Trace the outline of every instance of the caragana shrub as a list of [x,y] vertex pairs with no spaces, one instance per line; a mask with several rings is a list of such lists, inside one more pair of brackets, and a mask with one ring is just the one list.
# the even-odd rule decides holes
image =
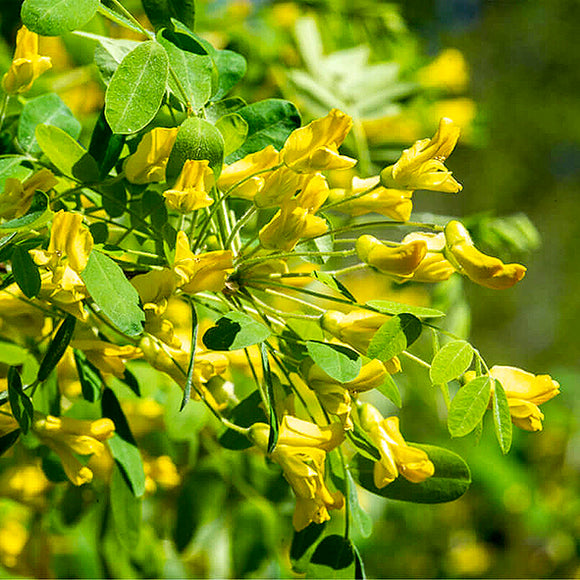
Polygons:
[[[11,151],[0,158],[0,253],[5,267],[0,290],[0,356],[5,388],[0,394],[0,448],[3,454],[0,494],[25,506],[25,516],[4,523],[11,540],[0,547],[0,562],[13,573],[41,577],[68,574],[49,554],[52,534],[74,529],[88,539],[79,551],[99,555],[88,576],[161,575],[165,559],[182,575],[197,574],[188,558],[207,534],[219,537],[227,525],[232,530],[233,568],[238,576],[257,570],[266,557],[277,559],[281,576],[289,555],[294,571],[320,577],[364,577],[364,565],[352,536],[369,536],[372,524],[358,501],[357,487],[386,498],[419,503],[453,502],[468,490],[472,478],[466,461],[455,453],[426,441],[407,442],[397,416],[382,416],[380,400],[404,405],[397,378],[414,364],[428,369],[429,380],[419,388],[440,390],[451,438],[481,432],[484,416],[491,415],[500,451],[509,452],[513,426],[529,431],[542,430],[541,405],[560,392],[556,380],[510,366],[491,365],[471,343],[443,327],[444,311],[379,295],[365,303],[357,301],[343,276],[386,277],[400,285],[436,285],[458,276],[503,293],[525,278],[526,267],[482,253],[464,224],[455,219],[413,220],[413,193],[418,190],[457,195],[463,189],[446,164],[461,134],[453,120],[443,117],[434,136],[416,141],[376,175],[368,175],[371,162],[343,188],[328,185],[337,173],[357,171],[357,160],[340,147],[358,121],[336,106],[306,125],[292,101],[271,98],[249,104],[229,93],[245,75],[246,60],[234,51],[217,49],[194,32],[194,5],[187,1],[142,1],[155,30],[148,30],[119,2],[25,0],[12,64],[2,79],[2,124]],[[81,125],[55,92],[28,97],[36,80],[52,66],[50,56],[39,54],[38,35],[57,36],[80,30],[94,16],[128,29],[139,42],[77,31],[77,36],[95,44],[95,62],[107,87],[103,107],[85,146],[78,141]],[[283,557],[278,539],[286,522],[295,529],[289,552]],[[413,346],[423,336],[432,344],[428,359]],[[288,511],[288,486],[294,494],[293,507]]]

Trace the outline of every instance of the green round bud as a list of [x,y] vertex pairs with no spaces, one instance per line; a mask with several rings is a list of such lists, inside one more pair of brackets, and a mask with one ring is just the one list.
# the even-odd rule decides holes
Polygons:
[[224,158],[224,140],[219,130],[212,123],[197,117],[188,117],[179,128],[174,146],[170,154],[166,170],[167,181],[173,180],[178,176],[187,160],[209,160],[209,167],[213,170],[216,181],[221,171]]

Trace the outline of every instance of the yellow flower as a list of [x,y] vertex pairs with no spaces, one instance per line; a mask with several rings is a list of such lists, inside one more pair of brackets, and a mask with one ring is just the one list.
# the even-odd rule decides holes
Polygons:
[[189,213],[198,209],[210,206],[214,201],[207,193],[214,186],[214,177],[213,172],[209,167],[209,160],[187,160],[184,164],[183,168],[175,184],[172,189],[166,190],[163,194],[166,200],[167,207],[183,214]]
[[151,398],[136,398],[122,401],[122,407],[133,434],[137,438],[151,432],[164,430],[164,407]]
[[164,489],[171,489],[177,487],[181,482],[181,478],[174,463],[169,456],[165,455],[154,458],[144,458],[143,465],[146,476],[146,482],[145,484],[147,492],[153,494],[157,489],[158,485]]
[[424,87],[440,88],[455,92],[460,92],[466,89],[469,79],[469,71],[464,57],[460,50],[452,48],[448,48],[441,51],[437,57],[428,65],[418,71],[418,80]]
[[51,485],[40,466],[35,464],[29,464],[27,465],[19,465],[13,466],[3,471],[0,477],[0,495],[39,509],[45,505],[46,501],[45,493]]
[[181,231],[178,232],[173,269],[178,278],[178,286],[185,292],[191,294],[203,291],[219,292],[223,289],[228,275],[233,268],[233,255],[231,250],[214,251],[195,255],[191,252],[186,234]]
[[38,51],[38,35],[30,31],[23,25],[17,33],[16,44],[16,48],[12,63],[9,70],[3,77],[2,82],[2,86],[5,92],[9,95],[14,95],[26,92],[31,88],[35,80],[47,70],[51,68],[51,58],[39,56]]
[[142,357],[141,351],[137,347],[130,345],[117,345],[113,343],[97,340],[73,340],[71,344],[72,347],[82,350],[87,357],[88,360],[104,373],[108,373],[120,378],[124,377],[126,361]]
[[542,421],[544,417],[538,406],[559,394],[560,385],[548,375],[535,375],[518,368],[506,366],[495,366],[490,369],[490,374],[494,379],[499,380],[505,391],[508,400],[512,421],[516,426],[529,431],[537,431],[542,430]]
[[[404,189],[388,189],[379,185],[380,177],[376,176],[365,179],[361,179],[355,176],[352,180],[351,189],[330,189],[329,201],[333,203],[344,201],[332,209],[354,216],[359,216],[374,212],[398,221],[409,221],[412,210],[412,192]],[[348,199],[372,188],[374,188],[371,192],[351,200]]]
[[83,218],[81,214],[72,213],[61,210],[53,216],[49,245],[47,250],[29,250],[37,265],[45,266],[54,271],[60,268],[64,263],[65,257],[70,268],[79,275],[86,266],[94,243],[91,233],[82,223]]
[[165,181],[165,172],[169,156],[173,147],[177,136],[178,128],[165,128],[157,127],[144,135],[137,148],[136,152],[129,156],[124,163],[124,169],[127,180],[136,184],[142,184]]
[[413,483],[423,482],[434,474],[435,469],[426,452],[417,448],[409,446],[400,433],[398,417],[383,418],[381,414],[370,404],[365,404],[360,414],[361,422],[364,429],[368,431],[371,438],[379,450],[381,458],[374,464],[374,483],[377,488],[381,489],[396,479],[400,474],[408,480]]
[[286,167],[281,167],[274,171],[264,178],[263,184],[253,198],[254,203],[257,207],[262,208],[280,207],[293,197],[296,193],[302,189],[308,180],[309,176],[298,173]]
[[70,266],[66,265],[55,270],[54,274],[50,272],[44,272],[41,276],[41,288],[37,299],[48,301],[64,311],[71,314],[81,320],[86,321],[88,318],[88,312],[84,309],[83,300],[89,296],[84,283],[78,273],[73,270]]
[[218,180],[217,184],[220,190],[224,192],[228,190],[245,179],[244,183],[234,189],[231,194],[231,196],[249,200],[253,200],[256,193],[260,191],[264,184],[267,174],[255,175],[255,173],[267,170],[272,168],[279,164],[279,152],[275,150],[273,146],[269,145],[265,148],[255,153],[250,154],[239,160],[223,168]]
[[373,236],[369,235],[363,235],[358,238],[355,245],[358,257],[365,263],[377,269],[382,273],[403,276],[409,276],[417,269],[427,252],[427,244],[421,240],[417,240],[409,242],[393,247],[388,247]]
[[76,455],[100,455],[106,450],[103,442],[114,434],[115,426],[109,418],[103,418],[92,421],[81,420],[65,417],[56,417],[35,412],[32,429],[42,442],[55,451],[61,460],[65,472],[70,481],[75,485],[79,486],[92,480],[93,474],[89,468],[82,464]]
[[[340,492],[331,492],[324,482],[326,453],[340,445],[344,439],[344,432],[340,424],[336,423],[323,427],[285,414],[282,420],[276,447],[270,455],[271,459],[280,465],[296,496],[296,504],[293,519],[293,525],[296,531],[302,530],[312,522],[320,524],[331,519],[328,510],[343,508],[344,498]],[[266,424],[256,423],[251,427],[250,438],[263,452],[267,453],[269,428]]]
[[12,569],[18,567],[27,567],[21,565],[22,554],[29,539],[29,534],[27,528],[17,519],[13,518],[5,520],[3,519],[0,529],[0,562],[5,568]]
[[23,182],[16,178],[7,178],[5,182],[4,192],[0,198],[0,218],[9,219],[18,218],[25,214],[29,209],[36,191],[39,190],[45,193],[54,187],[58,182],[53,173],[49,170],[44,168],[30,176]]
[[506,289],[512,287],[525,276],[526,268],[518,263],[505,264],[497,258],[489,256],[481,252],[475,247],[467,230],[460,222],[453,220],[445,226],[445,237],[448,250],[447,257],[453,264],[459,272],[464,274],[474,282],[483,286],[494,289]]
[[382,171],[380,177],[382,186],[413,190],[420,189],[452,193],[459,192],[463,188],[452,176],[445,166],[444,161],[452,152],[458,139],[460,131],[449,118],[441,118],[438,130],[432,139],[419,140],[409,149],[404,150],[399,160],[393,165],[389,166]]
[[261,229],[259,235],[262,246],[267,249],[277,249],[285,251],[291,251],[300,239],[313,237],[322,234],[327,231],[328,226],[326,220],[314,215],[326,201],[328,194],[328,185],[323,175],[317,174],[310,177],[303,190],[295,197],[285,202],[269,223]]
[[357,377],[349,382],[341,383],[330,377],[316,364],[311,367],[308,372],[308,383],[312,389],[318,390],[319,386],[323,384],[338,384],[354,395],[361,392],[365,392],[381,385],[386,377],[387,371],[384,364],[376,359],[374,359],[363,365]]
[[410,280],[414,282],[420,282],[433,283],[447,280],[455,272],[455,268],[451,264],[445,257],[443,253],[445,246],[445,237],[443,231],[437,234],[420,232],[414,232],[404,237],[402,241],[403,244],[417,241],[423,241],[427,246],[427,253],[418,266],[410,276],[405,277],[404,281]]
[[352,126],[352,119],[347,115],[336,109],[332,109],[326,117],[314,121],[304,127],[297,129],[290,134],[280,154],[281,160],[290,168],[297,172],[306,173],[335,169],[348,169],[356,165],[356,160],[339,154],[337,149],[343,142]]

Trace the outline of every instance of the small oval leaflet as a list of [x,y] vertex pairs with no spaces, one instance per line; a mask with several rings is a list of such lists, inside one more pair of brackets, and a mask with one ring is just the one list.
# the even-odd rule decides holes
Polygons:
[[207,348],[220,351],[241,349],[264,341],[271,335],[270,331],[267,327],[250,316],[241,312],[233,311],[217,320],[215,326],[208,329],[203,336],[202,341]]
[[461,437],[466,435],[472,431],[482,419],[489,404],[491,391],[491,379],[487,376],[480,376],[468,383],[458,391],[452,401],[449,409],[448,426],[450,434],[454,437]]
[[105,116],[111,128],[114,133],[127,134],[135,133],[145,127],[153,118],[161,105],[165,93],[169,70],[168,57],[166,51],[158,42],[148,41],[140,44],[124,58],[113,75],[105,96]]
[[457,340],[447,344],[440,349],[433,358],[430,371],[430,377],[433,384],[444,384],[462,375],[469,367],[473,359],[474,353],[472,346],[468,342],[461,340]]
[[309,354],[313,361],[326,373],[332,378],[343,383],[354,380],[358,375],[362,367],[362,358],[357,352],[350,348],[345,346],[317,341],[307,341],[306,346]]
[[99,0],[25,0],[22,6],[21,17],[27,28],[40,35],[47,36],[57,36],[81,28],[94,16],[100,4]]

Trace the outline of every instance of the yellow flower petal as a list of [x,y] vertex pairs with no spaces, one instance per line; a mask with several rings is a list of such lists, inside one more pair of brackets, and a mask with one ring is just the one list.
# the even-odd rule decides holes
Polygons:
[[163,194],[166,200],[167,207],[183,214],[189,213],[198,209],[210,206],[214,202],[208,193],[214,185],[214,177],[213,172],[209,167],[209,161],[205,160],[193,160],[189,159],[184,163],[183,168],[172,189],[166,190]]

